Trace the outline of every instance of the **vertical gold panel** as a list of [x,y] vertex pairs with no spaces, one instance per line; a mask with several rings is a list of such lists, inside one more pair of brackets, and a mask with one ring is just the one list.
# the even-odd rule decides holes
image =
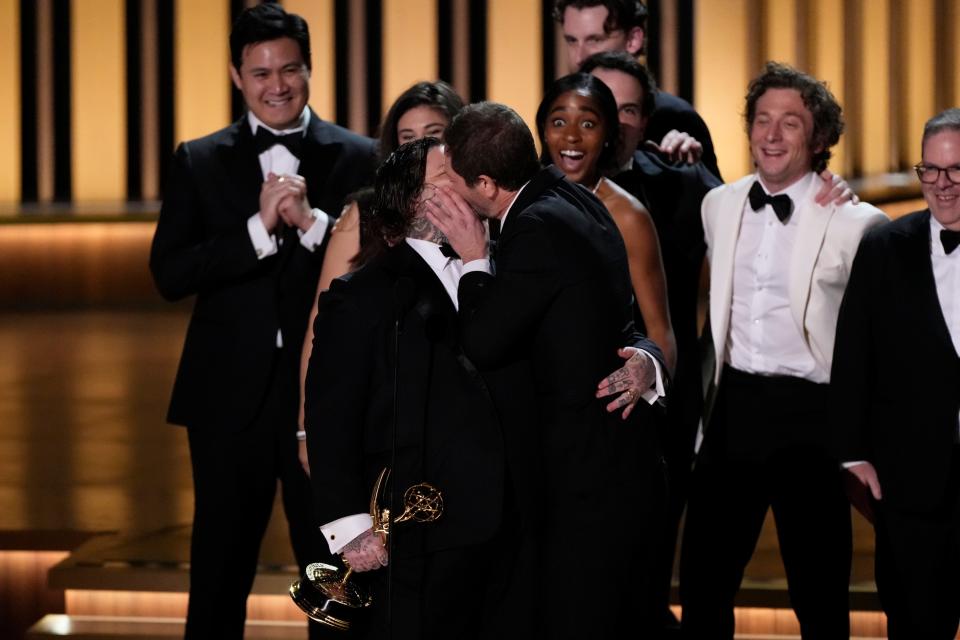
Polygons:
[[382,106],[385,113],[397,96],[415,82],[423,80],[435,80],[438,74],[437,63],[437,13],[435,0],[383,0],[383,53]]
[[920,143],[924,124],[935,112],[935,63],[937,50],[934,38],[936,14],[934,10],[935,0],[912,0],[899,6],[902,32],[904,38],[903,57],[899,63],[906,72],[902,74],[903,84],[896,90],[904,99],[904,111],[901,126],[897,132],[900,137],[899,154],[900,169],[906,169],[920,159]]
[[203,2],[175,0],[175,71],[175,116],[174,133],[176,142],[203,136],[227,125],[230,120],[229,37],[229,0],[207,0]]
[[827,83],[828,87],[844,108],[844,116],[847,123],[847,132],[834,148],[829,167],[832,171],[849,178],[851,169],[848,165],[848,155],[846,151],[851,127],[855,125],[851,120],[851,113],[847,110],[845,102],[844,69],[844,44],[845,38],[843,0],[812,0],[809,17],[811,40],[809,45],[810,53],[810,74]]
[[125,8],[123,0],[74,0],[71,4],[71,126],[73,199],[78,202],[126,199],[126,133]]
[[367,91],[366,69],[367,65],[366,34],[365,28],[366,18],[365,2],[350,2],[348,21],[348,60],[337,62],[341,65],[347,64],[352,73],[348,74],[348,89],[349,103],[348,128],[359,133],[373,135],[377,132],[368,132]]
[[890,41],[889,0],[856,0],[860,5],[862,36],[860,44],[861,60],[860,86],[861,98],[861,114],[848,114],[849,119],[858,118],[862,135],[860,140],[861,170],[864,175],[880,174],[890,170],[891,138],[891,107],[890,100],[889,55]]
[[694,20],[694,90],[695,106],[708,125],[718,158],[719,169],[729,182],[753,171],[743,124],[743,97],[750,79],[757,70],[750,68],[754,58],[750,36],[751,0],[727,0],[719,2],[696,0]]
[[[0,93],[0,202],[13,203],[20,200],[21,166],[20,108],[21,101],[20,84],[19,2],[15,0],[0,0],[0,80],[3,84]],[[27,117],[34,117],[32,113]]]
[[157,0],[141,0],[141,22],[139,26],[141,41],[140,71],[141,75],[140,103],[141,115],[140,131],[141,141],[140,157],[141,167],[141,192],[143,200],[156,200],[159,196],[159,113],[158,90],[158,61]]
[[659,38],[659,42],[646,42],[648,53],[651,47],[660,46],[660,71],[658,83],[663,90],[674,94],[678,91],[679,83],[678,54],[678,40],[679,28],[677,0],[661,0],[661,24]]
[[333,0],[284,0],[284,8],[289,12],[301,15],[308,23],[311,39],[311,59],[312,66],[310,86],[310,106],[323,119],[333,121],[336,116],[335,109],[336,99],[335,76],[335,24]]
[[535,133],[535,114],[542,96],[541,3],[537,0],[488,0],[488,45],[487,49],[488,89],[488,99],[509,105],[518,112]]
[[765,48],[762,58],[796,66],[798,62],[798,45],[797,0],[765,0],[763,14],[763,33]]

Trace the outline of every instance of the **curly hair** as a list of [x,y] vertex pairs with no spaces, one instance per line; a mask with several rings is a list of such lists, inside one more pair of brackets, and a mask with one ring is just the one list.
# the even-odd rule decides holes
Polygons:
[[589,98],[595,102],[605,132],[603,144],[598,160],[598,170],[601,175],[608,175],[618,169],[617,165],[619,138],[619,122],[617,106],[611,91],[601,80],[587,73],[580,72],[562,77],[553,82],[547,90],[538,108],[536,116],[536,124],[541,147],[541,163],[545,165],[554,164],[545,137],[547,120],[554,104],[560,97],[569,92],[576,92]]
[[602,6],[608,9],[608,14],[604,24],[604,29],[606,33],[618,30],[628,31],[633,28],[638,27],[645,32],[648,13],[647,7],[639,0],[556,0],[553,11],[553,17],[558,23],[563,24],[565,9],[570,8],[580,10],[597,6]]
[[398,133],[397,129],[400,118],[410,110],[420,106],[427,106],[446,116],[448,123],[464,106],[463,100],[450,85],[443,81],[429,82],[424,81],[416,83],[401,94],[394,102],[385,116],[380,129],[380,158],[385,158],[395,151],[399,145]]
[[424,187],[427,155],[430,149],[441,144],[436,138],[427,137],[401,145],[377,169],[374,185],[374,198],[370,220],[370,232],[392,244],[405,237],[414,216],[416,203]]
[[756,105],[761,96],[769,89],[793,89],[799,92],[805,106],[810,112],[813,118],[813,130],[810,142],[811,150],[821,149],[811,155],[811,169],[818,174],[825,169],[832,154],[830,150],[839,140],[844,128],[841,106],[824,83],[788,65],[775,62],[766,62],[765,71],[751,81],[746,97],[745,119],[748,136],[752,128],[756,115]]

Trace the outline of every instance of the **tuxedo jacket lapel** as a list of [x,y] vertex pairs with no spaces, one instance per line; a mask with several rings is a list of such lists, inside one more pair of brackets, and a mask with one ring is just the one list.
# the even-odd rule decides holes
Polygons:
[[922,215],[915,217],[904,235],[899,258],[904,266],[903,273],[911,285],[906,291],[913,290],[917,297],[916,303],[920,305],[923,313],[918,316],[932,319],[930,328],[934,339],[944,346],[944,353],[953,354],[954,358],[960,357],[956,352],[945,320],[937,291],[932,264],[930,246],[930,214],[929,210]]
[[322,209],[331,216],[338,216],[341,211],[331,211],[332,206],[328,196],[331,191],[328,184],[332,170],[341,152],[342,144],[331,140],[328,134],[326,126],[318,116],[311,111],[311,116],[303,146],[299,172],[307,180],[308,198],[311,205]]
[[725,360],[726,337],[729,327],[736,247],[748,191],[753,181],[745,181],[730,190],[729,195],[718,203],[719,211],[714,214],[716,230],[711,255],[710,269],[715,273],[711,280],[710,299],[710,312],[713,342],[716,356],[715,371],[715,380],[719,380],[719,374]]
[[815,203],[814,198],[822,185],[822,181],[816,177],[800,201],[794,204],[795,209],[794,214],[798,216],[799,223],[793,246],[790,264],[788,292],[791,312],[797,328],[804,340],[808,340],[804,327],[804,319],[811,289],[813,272],[826,237],[826,230],[835,211],[835,206],[821,207]]
[[231,186],[226,191],[225,196],[236,208],[247,216],[254,215],[259,209],[259,197],[263,176],[253,142],[253,137],[246,116],[242,116],[233,126],[230,137],[222,142],[217,150],[222,160],[221,164],[226,172],[225,182]]

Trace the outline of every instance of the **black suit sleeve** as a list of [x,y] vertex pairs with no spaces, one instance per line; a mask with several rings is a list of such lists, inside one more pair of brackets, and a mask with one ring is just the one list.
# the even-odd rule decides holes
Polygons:
[[239,219],[228,227],[212,232],[206,228],[202,211],[204,205],[190,149],[186,144],[181,144],[176,151],[169,176],[169,185],[166,191],[151,249],[150,268],[159,291],[167,300],[176,300],[194,294],[215,289],[257,269],[258,259],[249,236],[245,219]]
[[497,277],[481,272],[470,272],[461,278],[458,290],[462,347],[469,358],[480,368],[490,368],[500,366],[519,351],[518,347],[523,340],[532,334],[558,288],[557,276],[560,272],[555,263],[557,258],[545,227],[538,217],[524,213],[511,222],[510,253],[502,252],[501,259],[505,268],[499,269]]
[[645,132],[645,139],[652,141],[659,144],[667,133],[673,129],[687,133],[697,139],[703,146],[702,162],[715,177],[722,179],[719,169],[716,155],[711,135],[708,126],[698,112],[687,103],[674,96],[661,91],[657,93],[656,107],[649,119]]
[[375,355],[373,351],[375,324],[351,299],[343,294],[343,282],[335,280],[330,291],[321,294],[315,325],[314,342],[305,384],[305,425],[314,499],[318,523],[324,524],[349,515],[366,512],[369,505],[369,494],[364,477],[364,420],[371,392],[370,383]]
[[870,303],[876,294],[871,291],[873,274],[877,267],[869,234],[861,241],[840,308],[832,365],[830,389],[830,404],[836,456],[841,461],[869,460],[869,407],[877,369],[876,354],[873,348],[876,317]]

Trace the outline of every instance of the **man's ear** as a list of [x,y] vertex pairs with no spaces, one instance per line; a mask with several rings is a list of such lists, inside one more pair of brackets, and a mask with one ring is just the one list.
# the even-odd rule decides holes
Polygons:
[[633,27],[626,33],[626,49],[631,55],[636,56],[642,52],[645,39],[645,33],[643,29],[639,27]]
[[232,80],[235,87],[239,90],[241,90],[241,79],[240,74],[231,62],[229,68],[230,76]]
[[499,188],[491,177],[486,175],[481,174],[477,180],[476,186],[484,197],[489,200],[494,200],[498,194]]

